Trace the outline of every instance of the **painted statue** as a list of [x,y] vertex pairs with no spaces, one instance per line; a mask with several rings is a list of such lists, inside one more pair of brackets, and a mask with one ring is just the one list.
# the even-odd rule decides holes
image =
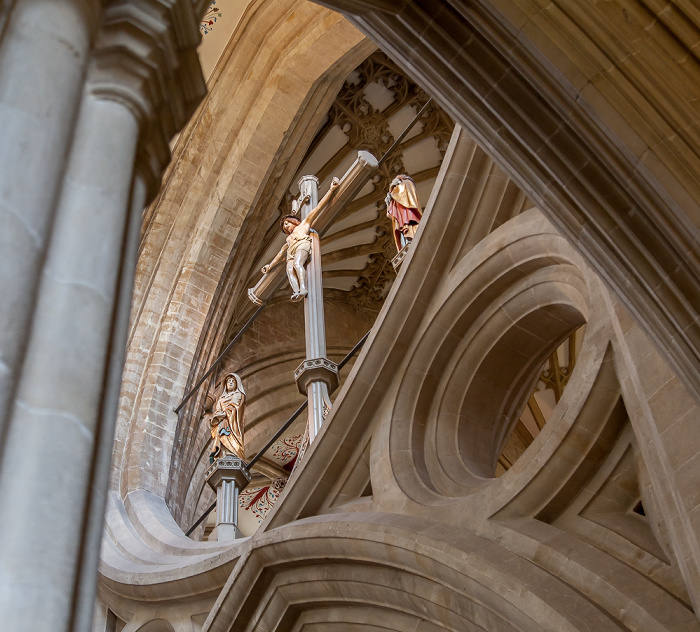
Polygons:
[[[311,225],[315,219],[329,202],[332,192],[339,186],[340,182],[337,178],[333,178],[329,190],[324,197],[305,219],[301,220],[294,215],[286,215],[280,221],[283,232],[287,234],[286,243],[286,273],[293,292],[291,300],[296,301],[302,300],[308,293],[307,287],[305,266],[310,259],[312,250]],[[285,257],[285,248],[282,248],[273,260],[262,268],[262,273],[266,274]]]
[[389,192],[386,197],[387,215],[392,221],[395,243],[399,253],[414,237],[422,216],[422,212],[418,198],[415,183],[410,176],[402,174],[396,176],[390,184]]
[[215,404],[210,422],[213,441],[212,450],[210,454],[210,461],[229,455],[233,455],[245,460],[244,433],[244,409],[246,396],[240,377],[234,373],[228,373],[224,379],[224,389]]

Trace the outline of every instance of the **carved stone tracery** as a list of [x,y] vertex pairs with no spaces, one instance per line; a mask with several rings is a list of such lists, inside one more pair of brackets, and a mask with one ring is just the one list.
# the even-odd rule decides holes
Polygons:
[[[336,126],[348,137],[347,142],[322,165],[315,174],[322,183],[334,175],[339,175],[338,168],[352,151],[367,150],[380,159],[395,141],[390,128],[391,121],[403,108],[410,107],[414,110],[410,120],[429,99],[429,95],[413,82],[383,53],[375,52],[350,74],[329,110],[325,121],[306,152],[303,165]],[[376,225],[375,239],[369,248],[354,246],[337,251],[330,249],[324,257],[324,262],[350,259],[361,254],[368,255],[368,261],[363,271],[338,269],[324,271],[324,279],[343,277],[357,277],[350,291],[327,288],[327,297],[349,301],[357,307],[378,311],[395,276],[390,261],[395,255],[390,222],[386,217],[384,198],[390,182],[398,174],[408,171],[403,162],[403,153],[427,138],[435,138],[441,157],[445,153],[453,127],[452,121],[437,105],[431,104],[413,129],[381,167],[373,180],[373,190],[351,202],[337,220],[342,221],[361,209],[374,205],[379,217],[369,225]],[[393,101],[381,109],[376,108],[367,97],[367,88],[375,84],[391,92]],[[435,177],[440,164],[409,175],[419,184]],[[326,246],[340,237],[365,228],[364,224],[355,224],[341,232],[325,236],[321,245]],[[294,194],[290,191],[280,208],[280,215],[289,212]]]

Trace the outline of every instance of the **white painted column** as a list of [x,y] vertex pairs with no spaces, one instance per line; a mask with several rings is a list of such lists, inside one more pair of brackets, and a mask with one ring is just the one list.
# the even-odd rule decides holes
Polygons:
[[[326,358],[326,342],[320,240],[317,231],[312,231],[312,252],[307,268],[307,284],[308,294],[304,299],[306,342],[306,363],[294,373],[299,385],[303,380],[308,402],[308,420],[309,442],[313,442],[321,427],[329,400],[329,385],[323,373],[331,364]],[[309,196],[309,202],[301,207],[301,218],[304,219],[318,204],[318,179],[314,176],[304,176],[299,180],[300,197]],[[317,364],[321,371],[311,368]]]
[[50,232],[81,97],[90,46],[100,7],[100,0],[17,0],[11,8],[3,3],[6,12],[0,35],[0,250],[2,257],[0,268],[0,285],[2,292],[0,309],[0,446],[27,340],[44,253]]
[[226,456],[215,460],[205,474],[206,481],[216,492],[217,498],[216,535],[218,542],[230,541],[242,536],[238,528],[238,504],[239,492],[244,489],[250,482],[251,476],[244,461],[236,456]]
[[[306,358],[325,357],[326,351],[325,322],[324,316],[320,240],[315,230],[311,234],[313,244],[311,256],[306,268],[307,272],[307,284],[308,294],[304,302],[306,330]],[[318,190],[319,180],[314,176],[303,176],[298,183],[301,198],[308,196],[309,202],[303,205],[300,212],[302,221],[318,204]]]
[[103,467],[105,445],[112,440],[113,426],[101,427],[102,416],[113,414],[116,363],[109,356],[122,341],[114,326],[124,327],[125,318],[116,311],[121,264],[124,253],[139,127],[135,114],[126,102],[86,94],[83,99],[77,129],[40,285],[25,362],[19,380],[0,465],[0,610],[6,626],[14,632],[77,630],[76,619],[86,620],[75,603],[75,586],[91,580],[100,539],[95,537],[95,514],[101,510],[104,489],[93,488],[95,470]]
[[240,536],[237,526],[238,522],[238,489],[235,480],[222,480],[217,490],[217,537],[218,541],[226,541],[234,539]]

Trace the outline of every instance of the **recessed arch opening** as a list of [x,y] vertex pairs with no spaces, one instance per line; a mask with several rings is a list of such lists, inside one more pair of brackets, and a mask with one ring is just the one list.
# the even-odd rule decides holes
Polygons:
[[412,354],[392,413],[391,454],[395,478],[405,493],[424,504],[452,502],[476,492],[495,479],[499,456],[541,375],[543,364],[572,333],[584,325],[588,317],[588,287],[579,261],[566,242],[549,228],[537,223],[537,213],[525,213],[495,231],[481,247],[492,252],[475,267],[467,260],[456,267],[440,296],[440,304],[426,322],[425,330]]

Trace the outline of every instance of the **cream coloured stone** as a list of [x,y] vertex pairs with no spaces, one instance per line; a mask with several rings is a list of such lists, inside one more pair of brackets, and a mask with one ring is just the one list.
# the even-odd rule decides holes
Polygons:
[[[238,317],[235,300],[295,170],[341,82],[372,47],[339,16],[304,2],[251,3],[207,101],[181,139],[161,199],[145,213],[103,551],[96,628],[117,630],[340,629],[696,630],[699,587],[697,248],[698,199],[696,11],[688,1],[657,9],[632,3],[480,2],[473,5],[332,0],[429,89],[489,152],[458,130],[449,147],[421,230],[325,425],[258,534],[227,546],[184,538],[181,527],[207,502],[199,457],[204,437],[185,433],[172,414],[188,379],[208,366]],[[11,355],[4,371],[20,378],[12,423],[0,437],[0,548],[6,588],[26,579],[3,620],[16,629],[88,629],[85,612],[90,593],[116,390],[130,276],[129,249],[143,202],[154,196],[171,135],[189,116],[203,86],[195,63],[196,17],[207,2],[109,2],[98,31],[89,3],[21,1],[2,5],[0,86],[23,80],[21,89],[0,94],[4,134],[0,198],[5,213],[3,286]],[[293,330],[302,318],[274,307],[238,350],[259,393],[250,437],[258,449],[295,402],[291,372],[301,359]],[[496,458],[547,352],[585,319],[587,327],[576,368],[550,419],[520,460],[498,480],[491,477]],[[328,355],[341,357],[372,320],[365,313],[328,309],[341,323]],[[31,108],[49,105],[56,116],[21,128],[26,136],[13,136]],[[43,440],[41,469],[24,452],[26,436]],[[56,538],[45,551],[34,544],[50,529]],[[31,16],[39,9],[49,10],[48,29]],[[129,52],[116,67],[107,62],[116,49]],[[256,358],[265,336],[279,342]],[[72,41],[79,55],[69,63],[65,41]],[[54,161],[28,161],[45,148]],[[139,81],[119,82],[137,67]],[[82,85],[90,45],[89,84]],[[557,228],[532,209],[531,198]],[[33,99],[44,88],[51,99]]]

